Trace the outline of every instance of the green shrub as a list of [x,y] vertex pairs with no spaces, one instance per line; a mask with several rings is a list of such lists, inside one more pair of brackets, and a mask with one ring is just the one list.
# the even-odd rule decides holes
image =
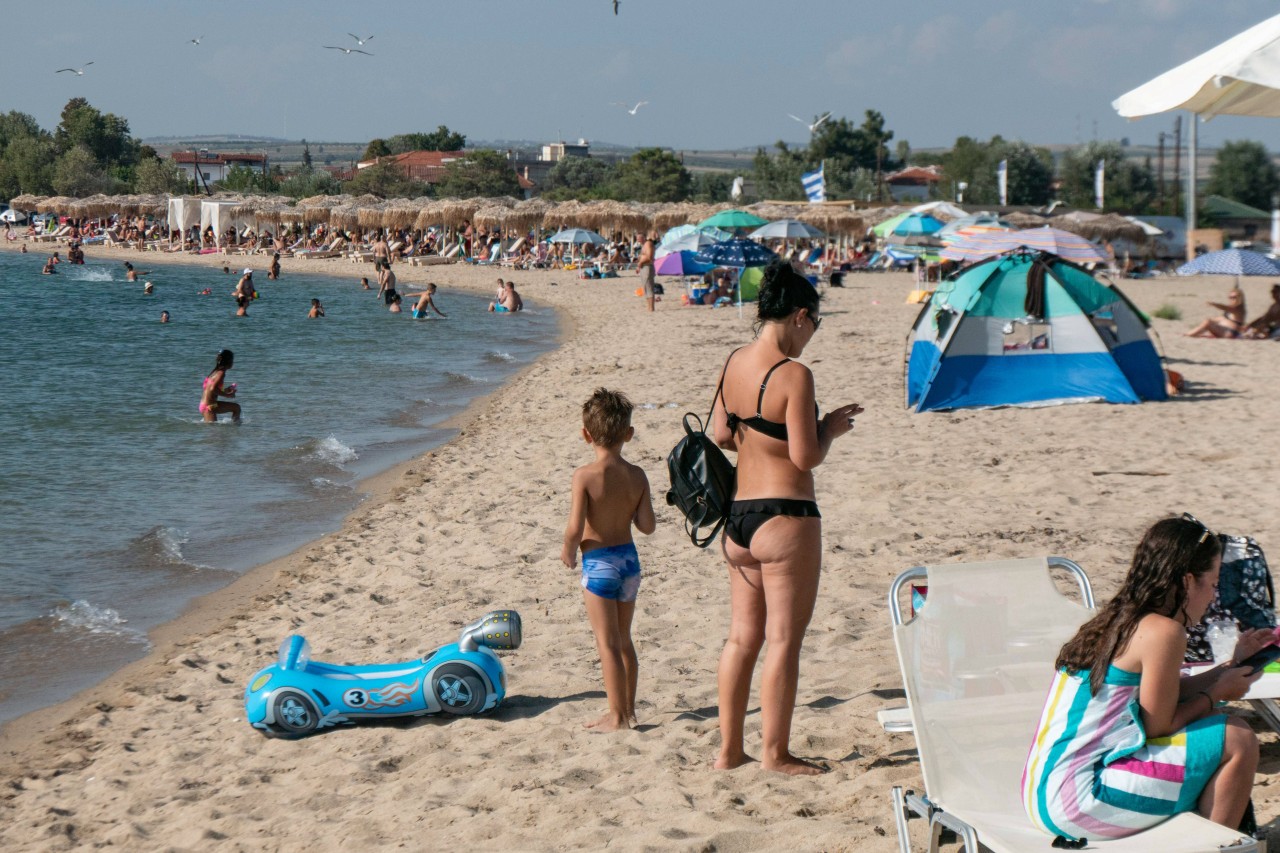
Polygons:
[[1153,316],[1163,319],[1177,321],[1182,319],[1182,313],[1179,308],[1166,302],[1153,312]]

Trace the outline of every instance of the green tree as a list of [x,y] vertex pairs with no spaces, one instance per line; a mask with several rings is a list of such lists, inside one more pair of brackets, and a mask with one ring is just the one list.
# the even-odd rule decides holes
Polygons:
[[942,159],[945,195],[957,190],[960,183],[965,182],[964,201],[973,204],[999,204],[997,172],[1000,161],[1007,162],[1007,202],[1013,205],[1044,205],[1050,200],[1053,175],[1051,154],[1045,149],[1033,147],[1023,141],[1008,141],[997,135],[986,143],[966,136],[958,138],[952,148]]
[[776,152],[772,157],[764,148],[758,148],[753,161],[752,179],[758,193],[763,199],[780,200],[802,200],[805,196],[800,176],[805,172],[811,170],[811,166],[804,151],[790,149],[785,142],[779,141],[775,144]]
[[394,135],[385,141],[391,155],[418,150],[441,151],[462,151],[466,145],[466,136],[452,131],[444,125],[440,125],[436,131],[428,133],[411,133]]
[[691,180],[689,173],[672,153],[659,148],[646,148],[639,151],[627,160],[618,164],[612,190],[614,196],[620,199],[647,202],[668,202],[684,200],[688,197]]
[[548,171],[544,196],[550,200],[587,199],[606,197],[616,172],[611,165],[599,159],[573,156],[561,159]]
[[82,197],[98,193],[113,193],[117,184],[116,180],[105,173],[91,151],[85,145],[75,145],[60,156],[54,166],[52,185],[54,190],[59,195]]
[[393,153],[385,140],[379,138],[375,138],[369,142],[360,160],[365,161],[374,160],[378,158],[391,155]]
[[1093,208],[1095,204],[1094,179],[1097,163],[1105,160],[1104,187],[1104,201],[1107,209],[1133,213],[1140,213],[1150,208],[1156,196],[1156,180],[1150,169],[1127,158],[1122,145],[1113,141],[1094,141],[1065,152],[1060,163],[1061,196],[1069,205],[1082,208]]
[[4,151],[4,162],[20,186],[21,192],[42,195],[47,195],[53,193],[53,168],[56,154],[52,140],[38,137],[23,137],[11,141]]
[[317,195],[331,195],[338,194],[341,190],[339,181],[326,170],[299,170],[280,182],[278,192],[283,195],[297,199]]
[[303,139],[302,165],[304,170],[311,170],[313,167],[313,161],[309,146],[306,140]]
[[1043,206],[1049,203],[1052,195],[1053,167],[1052,155],[1047,149],[1034,147],[1022,141],[1012,141],[996,147],[993,153],[997,164],[1002,160],[1007,161],[1007,199],[1009,204]]
[[355,177],[343,185],[343,192],[357,195],[368,193],[384,198],[393,198],[400,197],[409,198],[430,195],[431,187],[424,182],[410,179],[397,167],[387,162],[357,170]]
[[491,149],[482,149],[468,153],[465,157],[447,163],[445,177],[438,187],[438,194],[443,197],[493,197],[505,195],[516,195],[520,193],[519,183],[513,167],[503,154]]
[[1224,197],[1265,210],[1272,209],[1272,198],[1280,189],[1280,174],[1266,149],[1261,143],[1250,141],[1234,141],[1225,143],[1219,150],[1211,170],[1206,192]]
[[22,138],[40,138],[48,136],[39,126],[35,118],[27,114],[16,111],[11,111],[0,116],[0,153],[13,141]]
[[63,109],[60,122],[53,135],[59,154],[64,154],[78,146],[84,147],[100,166],[120,165],[132,165],[137,159],[138,144],[129,134],[129,126],[127,120],[109,113],[105,115],[92,106],[83,98],[72,98]]
[[734,177],[730,172],[714,171],[700,171],[692,174],[690,193],[691,200],[702,203],[714,203],[730,201],[730,195]]
[[270,175],[264,175],[260,170],[249,167],[243,164],[235,164],[229,169],[224,177],[215,184],[216,188],[233,192],[250,193],[269,193],[276,191],[276,183]]
[[151,194],[176,194],[189,191],[192,183],[181,169],[170,159],[152,157],[141,160],[135,170],[134,191],[138,193]]

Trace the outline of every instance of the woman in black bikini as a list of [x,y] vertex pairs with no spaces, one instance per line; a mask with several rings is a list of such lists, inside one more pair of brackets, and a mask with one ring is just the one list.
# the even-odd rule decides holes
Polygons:
[[722,448],[738,451],[737,486],[722,545],[729,569],[732,620],[718,670],[719,714],[722,743],[716,769],[731,769],[751,760],[744,751],[743,728],[753,670],[762,645],[768,640],[761,685],[762,767],[794,775],[821,773],[821,768],[793,756],[789,750],[789,736],[796,695],[801,643],[815,603],[821,564],[821,522],[816,500],[812,470],[823,461],[833,441],[853,428],[853,418],[863,410],[856,404],[843,405],[818,419],[812,372],[791,359],[800,355],[820,325],[818,293],[808,281],[783,263],[770,266],[760,286],[756,340],[731,354],[724,368],[713,414],[715,440]]

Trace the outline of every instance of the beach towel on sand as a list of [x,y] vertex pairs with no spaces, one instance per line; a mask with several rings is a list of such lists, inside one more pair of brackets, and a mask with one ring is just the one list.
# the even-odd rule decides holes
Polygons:
[[1072,675],[1059,670],[1054,679],[1022,774],[1022,799],[1033,824],[1051,835],[1062,835],[1069,839],[1123,838],[1151,827],[1176,814],[1193,810],[1202,791],[1220,763],[1227,717],[1221,714],[1204,718],[1169,736],[1148,739],[1142,725],[1138,700],[1140,675],[1111,666],[1099,694],[1091,695],[1088,670]]

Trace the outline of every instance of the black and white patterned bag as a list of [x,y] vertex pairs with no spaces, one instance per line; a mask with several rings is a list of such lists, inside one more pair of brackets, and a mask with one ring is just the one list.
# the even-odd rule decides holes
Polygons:
[[1274,628],[1276,623],[1274,586],[1263,551],[1255,540],[1250,537],[1223,534],[1224,551],[1217,592],[1201,623],[1189,628],[1186,662],[1211,662],[1213,658],[1210,646],[1205,637],[1207,623],[1217,620],[1234,620],[1241,630],[1256,628]]

